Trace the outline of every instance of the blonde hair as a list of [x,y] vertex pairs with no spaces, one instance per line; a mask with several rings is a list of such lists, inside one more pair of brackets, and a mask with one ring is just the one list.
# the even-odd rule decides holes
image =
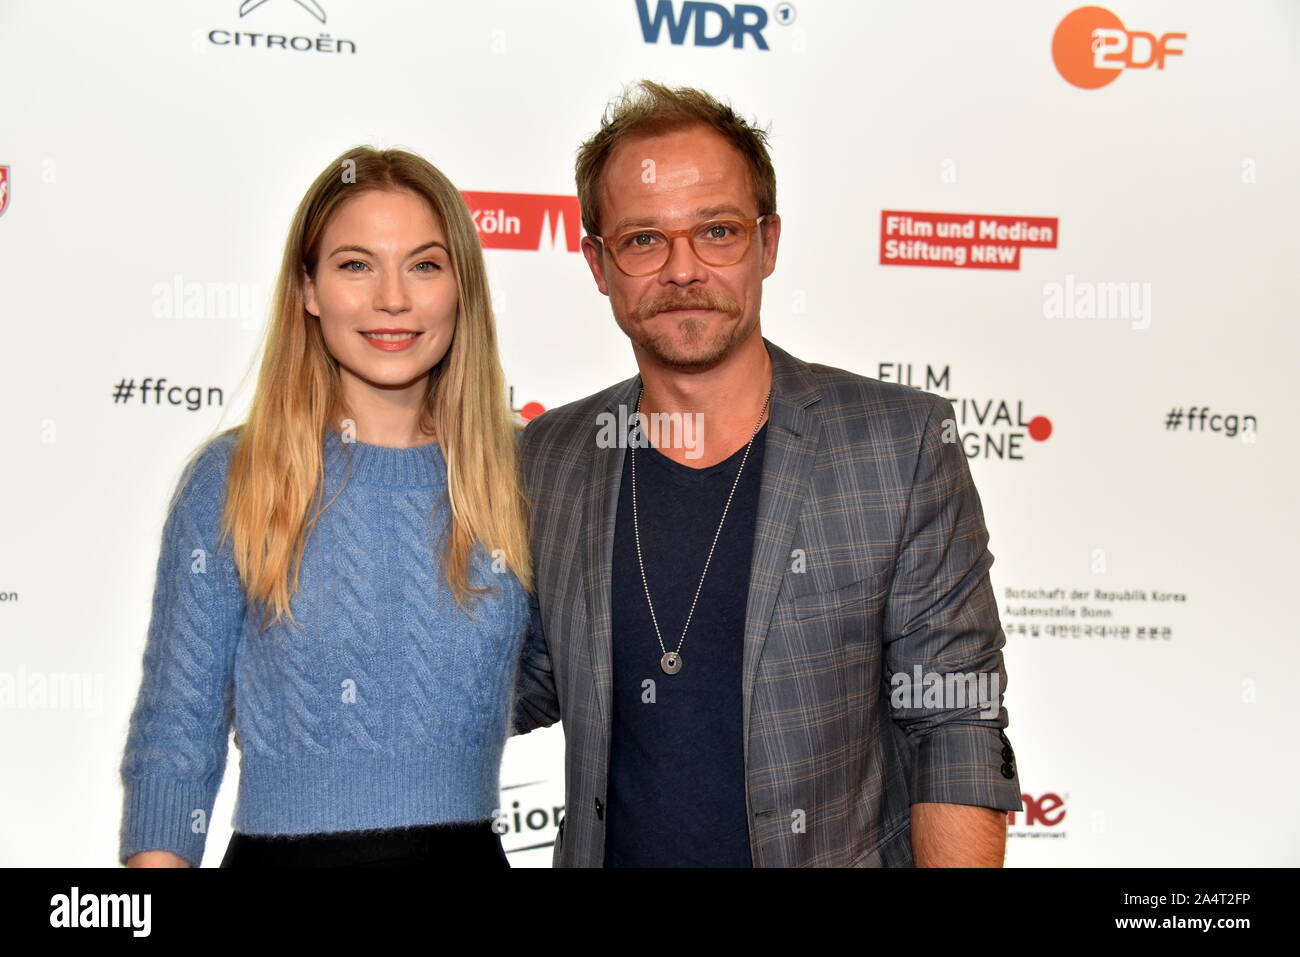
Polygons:
[[286,242],[256,388],[246,423],[226,432],[240,432],[231,460],[222,525],[222,541],[229,539],[249,605],[263,609],[262,628],[287,616],[297,626],[289,603],[297,588],[306,543],[322,510],[324,479],[323,444],[326,428],[337,427],[344,413],[337,361],[329,354],[317,319],[305,310],[303,276],[315,274],[321,238],[331,217],[343,203],[367,190],[410,190],[427,201],[445,231],[460,301],[455,330],[447,355],[431,370],[427,395],[420,412],[420,431],[436,435],[447,465],[451,517],[443,559],[445,577],[459,607],[489,589],[468,588],[469,564],[474,543],[481,542],[494,557],[501,556],[526,590],[534,590],[527,532],[527,506],[516,457],[516,428],[500,363],[489,289],[477,230],[461,194],[439,170],[413,153],[360,146],[343,153],[317,177],[297,208]]
[[767,133],[706,92],[688,87],[673,88],[643,79],[608,105],[598,131],[579,147],[575,175],[583,225],[587,235],[600,237],[600,193],[605,165],[616,147],[626,140],[643,135],[665,133],[695,125],[705,126],[720,135],[742,154],[749,172],[750,184],[761,216],[776,213],[776,176],[767,147]]

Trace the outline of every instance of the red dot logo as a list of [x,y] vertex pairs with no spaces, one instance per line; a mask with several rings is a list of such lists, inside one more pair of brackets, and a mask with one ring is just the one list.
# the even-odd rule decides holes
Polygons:
[[1043,441],[1051,436],[1053,428],[1050,419],[1044,416],[1037,416],[1032,419],[1028,425],[1028,430],[1030,437],[1037,441]]
[[544,412],[545,408],[540,403],[533,401],[525,404],[520,410],[521,417],[527,422],[535,418]]
[[1067,15],[1058,26],[1052,39],[1052,54],[1056,67],[1065,80],[1081,89],[1094,89],[1107,85],[1120,75],[1122,68],[1098,68],[1099,53],[1105,53],[1102,46],[1104,33],[1099,36],[1098,31],[1106,31],[1112,36],[1125,33],[1125,27],[1116,15],[1101,7],[1090,6],[1078,9]]

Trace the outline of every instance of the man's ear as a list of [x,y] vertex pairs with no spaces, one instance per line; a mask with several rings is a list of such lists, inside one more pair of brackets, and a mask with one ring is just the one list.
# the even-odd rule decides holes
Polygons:
[[588,264],[599,291],[607,297],[609,294],[605,276],[603,261],[603,244],[589,236],[584,236],[581,241],[581,249]]
[[301,283],[305,308],[308,313],[319,319],[320,317],[320,312],[316,294],[315,283],[309,274],[304,269],[301,275]]
[[780,233],[781,222],[779,216],[774,213],[767,216],[759,226],[759,234],[762,245],[763,278],[767,278],[775,269]]

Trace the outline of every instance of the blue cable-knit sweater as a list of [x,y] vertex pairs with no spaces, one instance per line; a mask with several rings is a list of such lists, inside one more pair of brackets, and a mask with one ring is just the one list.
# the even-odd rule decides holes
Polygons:
[[396,449],[343,440],[331,430],[324,439],[326,503],[342,483],[343,491],[323,512],[307,545],[292,608],[301,630],[285,621],[259,634],[260,613],[248,608],[227,541],[218,547],[220,516],[235,433],[219,436],[204,448],[179,486],[164,528],[139,695],[133,712],[121,770],[125,793],[119,860],[145,850],[171,850],[197,867],[201,860],[213,806],[226,763],[232,706],[240,747],[240,777],[233,827],[248,834],[302,834],[488,820],[499,805],[499,765],[508,733],[516,666],[528,623],[528,598],[512,572],[494,572],[491,555],[476,544],[469,584],[494,590],[470,605],[475,621],[458,608],[442,573],[442,551],[450,517],[445,460],[438,445]]

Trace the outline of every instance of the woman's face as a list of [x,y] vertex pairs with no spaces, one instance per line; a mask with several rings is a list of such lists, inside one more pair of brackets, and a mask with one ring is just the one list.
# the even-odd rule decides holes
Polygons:
[[319,319],[326,347],[339,364],[345,392],[362,385],[388,390],[423,386],[423,378],[446,355],[454,333],[458,308],[458,287],[451,266],[448,240],[427,201],[411,191],[367,190],[342,204],[334,213],[323,234],[315,276],[304,276],[304,297],[307,311]]

